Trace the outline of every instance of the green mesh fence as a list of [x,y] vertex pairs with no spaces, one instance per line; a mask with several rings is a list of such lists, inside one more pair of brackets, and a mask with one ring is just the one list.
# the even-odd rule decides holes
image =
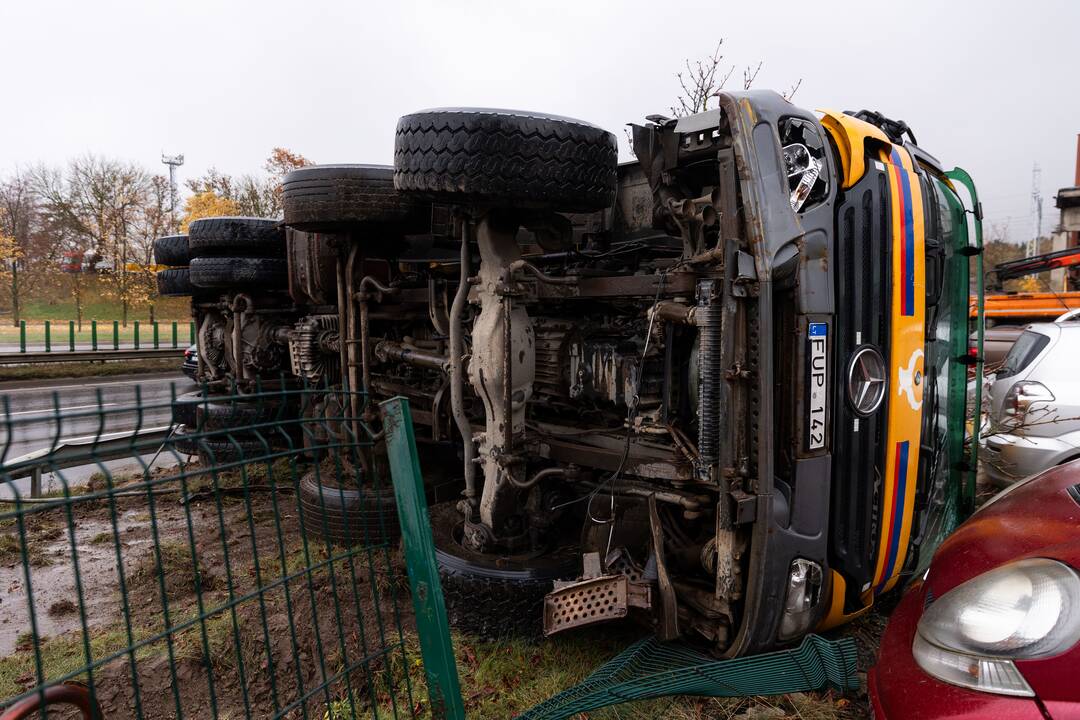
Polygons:
[[46,399],[20,391],[0,397],[0,706],[16,713],[50,700],[74,700],[111,718],[298,717],[412,717],[423,705],[410,688],[404,637],[412,622],[408,584],[397,548],[397,521],[388,476],[361,420],[348,416],[349,398],[334,389],[266,389],[251,395],[225,391],[144,393],[137,385],[120,384],[77,400],[57,393]]
[[695,695],[715,697],[766,695],[815,690],[827,687],[837,690],[856,690],[859,686],[856,674],[856,645],[850,637],[833,642],[812,634],[806,637],[798,648],[730,660],[715,660],[681,644],[663,644],[651,637],[638,641],[595,671],[580,684],[563,692],[520,716],[532,720],[553,720],[625,702],[674,695]]

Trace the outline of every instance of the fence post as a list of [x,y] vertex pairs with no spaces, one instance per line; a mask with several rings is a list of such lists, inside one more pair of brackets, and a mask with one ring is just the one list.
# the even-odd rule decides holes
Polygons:
[[45,320],[44,323],[45,345],[45,353],[51,352],[51,324],[49,320]]
[[25,354],[26,350],[26,320],[20,320],[20,352]]
[[95,351],[98,349],[98,344],[97,323],[96,319],[91,321],[91,340],[92,350]]
[[189,345],[193,345],[196,343],[195,326],[194,321],[189,321]]
[[139,337],[140,323],[137,319],[134,323],[133,338],[133,344],[135,350],[139,349]]
[[74,353],[75,349],[75,324],[73,320],[69,320],[69,351]]
[[178,348],[178,325],[177,321],[172,321],[171,326],[171,332],[172,348]]
[[112,323],[113,333],[113,350],[119,350],[119,323],[115,319]]
[[41,484],[42,474],[41,465],[34,467],[31,474],[30,493],[31,498],[37,498],[41,496]]
[[153,323],[153,348],[158,350],[159,346],[159,324],[156,320]]
[[433,539],[408,402],[404,397],[399,396],[380,403],[396,502],[402,532],[406,562],[433,719],[464,720],[465,714],[448,622],[435,555]]

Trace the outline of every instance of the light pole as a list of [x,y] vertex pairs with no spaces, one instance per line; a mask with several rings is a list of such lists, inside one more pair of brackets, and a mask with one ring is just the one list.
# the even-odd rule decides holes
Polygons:
[[175,213],[175,209],[177,194],[175,176],[176,169],[184,164],[184,155],[167,156],[163,152],[161,158],[162,163],[169,166],[170,206],[170,224],[174,233],[177,227]]

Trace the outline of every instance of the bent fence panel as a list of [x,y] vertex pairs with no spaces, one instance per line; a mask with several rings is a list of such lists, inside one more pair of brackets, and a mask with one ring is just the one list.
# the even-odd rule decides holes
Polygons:
[[[412,627],[411,601],[399,552],[389,476],[362,422],[347,415],[350,404],[340,390],[298,389],[207,396],[198,394],[143,401],[136,390],[132,403],[97,402],[65,409],[58,398],[47,410],[13,410],[11,400],[0,396],[0,706],[8,710],[72,696],[98,706],[106,718],[215,717],[412,717],[425,707],[410,684],[405,640]],[[28,487],[36,471],[45,494],[31,498]]]

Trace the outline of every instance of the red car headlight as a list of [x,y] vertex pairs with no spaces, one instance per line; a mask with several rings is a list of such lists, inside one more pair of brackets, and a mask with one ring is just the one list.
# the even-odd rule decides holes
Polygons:
[[1034,694],[1011,660],[1045,657],[1063,652],[1080,641],[1080,576],[1070,567],[1050,559],[1028,559],[1007,564],[969,580],[946,593],[929,607],[920,619],[913,649],[916,661],[928,674],[950,683],[994,693],[1030,696]]

